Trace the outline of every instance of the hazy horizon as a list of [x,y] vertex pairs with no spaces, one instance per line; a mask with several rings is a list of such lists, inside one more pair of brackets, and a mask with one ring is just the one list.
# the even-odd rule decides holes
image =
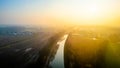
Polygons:
[[112,26],[120,26],[120,1],[118,0],[90,0],[92,1],[86,0],[63,0],[59,1],[55,0],[0,0],[0,10],[1,8],[0,15],[0,25],[25,25],[40,26],[38,25],[45,26],[51,26],[68,25],[74,24],[83,25],[95,25]]

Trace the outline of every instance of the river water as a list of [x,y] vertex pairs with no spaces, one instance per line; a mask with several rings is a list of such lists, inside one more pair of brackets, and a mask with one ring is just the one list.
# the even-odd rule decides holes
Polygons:
[[54,68],[64,68],[64,47],[66,40],[68,36],[69,35],[64,35],[63,38],[63,40],[56,43],[59,45],[56,55],[55,56],[55,57],[52,62],[50,62],[51,67]]

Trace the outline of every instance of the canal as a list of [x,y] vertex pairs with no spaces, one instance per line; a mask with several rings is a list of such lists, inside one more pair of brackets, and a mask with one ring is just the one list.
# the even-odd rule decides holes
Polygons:
[[69,35],[64,35],[62,41],[59,41],[57,42],[58,46],[59,46],[54,59],[52,59],[54,60],[50,62],[50,66],[53,68],[64,68],[64,47],[66,40],[68,36]]

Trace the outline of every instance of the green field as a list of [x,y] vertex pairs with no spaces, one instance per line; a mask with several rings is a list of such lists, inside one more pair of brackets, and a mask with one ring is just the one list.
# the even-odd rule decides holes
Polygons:
[[[120,41],[119,33],[116,29],[116,32],[111,31],[101,32],[103,31],[99,32],[98,31],[94,32],[90,32],[89,30],[87,31],[80,32],[78,31],[70,33],[65,45],[65,62],[66,68],[73,68],[77,67],[82,68],[87,68],[85,67],[90,68],[120,68],[120,44],[119,40]],[[109,37],[108,35],[109,33]],[[99,34],[99,38],[98,36]]]

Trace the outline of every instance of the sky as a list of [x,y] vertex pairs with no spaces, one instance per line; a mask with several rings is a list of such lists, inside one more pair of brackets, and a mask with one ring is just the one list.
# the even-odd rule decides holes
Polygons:
[[104,25],[119,26],[120,24],[120,0],[0,0],[0,25],[4,24],[7,25],[46,25],[55,25],[55,26],[67,24],[72,24],[89,25]]

